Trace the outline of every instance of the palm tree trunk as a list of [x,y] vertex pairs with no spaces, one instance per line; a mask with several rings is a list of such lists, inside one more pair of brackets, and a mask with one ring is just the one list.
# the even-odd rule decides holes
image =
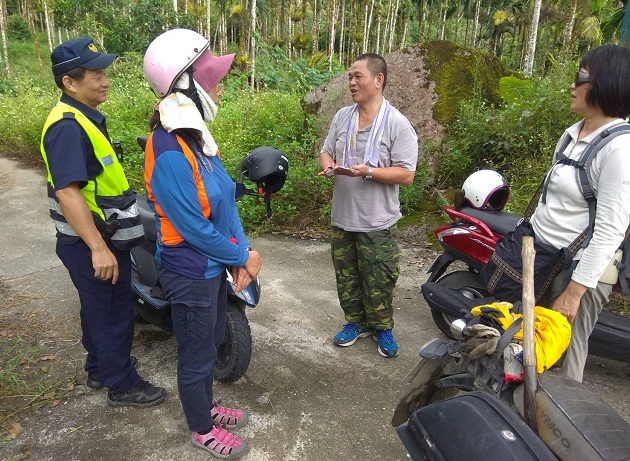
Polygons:
[[445,40],[445,36],[446,26],[447,17],[448,9],[446,8],[444,8],[443,13],[441,20],[442,25],[440,35],[440,40]]
[[220,7],[221,9],[219,17],[219,24],[217,28],[218,34],[219,50],[220,54],[225,54],[227,50],[227,20],[226,5],[222,4]]
[[407,16],[406,14],[403,20],[402,31],[402,35],[399,46],[399,49],[405,48],[406,46],[409,18],[408,14]]
[[313,43],[312,50],[313,54],[318,52],[319,40],[319,28],[320,24],[319,17],[318,4],[319,6],[319,0],[313,0],[313,14],[312,33],[314,38]]
[[344,45],[346,26],[345,24],[346,20],[345,16],[346,10],[346,0],[341,0],[341,5],[340,3],[341,9],[340,30],[339,51],[338,56],[339,54],[339,61],[344,64]]
[[481,0],[477,0],[476,3],[475,9],[474,26],[473,30],[472,45],[474,49],[477,45],[477,40],[479,24],[479,14],[481,6],[480,1]]
[[368,22],[369,6],[366,2],[365,6],[364,19],[363,35],[362,48],[361,47],[362,53],[366,53],[367,48],[368,36]]
[[0,0],[0,35],[2,40],[3,46],[3,53],[5,64],[6,77],[10,77],[10,67],[8,54],[7,39],[7,35],[6,4],[6,0]]
[[241,0],[240,26],[239,43],[239,49],[242,55],[248,53],[249,49],[249,30],[248,23],[249,17],[247,13],[248,11],[248,5],[249,5],[247,0]]
[[51,25],[52,21],[50,15],[48,7],[48,0],[43,0],[44,12],[44,18],[46,26],[46,34],[51,54],[54,48],[53,43],[53,35],[54,33]]
[[459,2],[458,1],[457,8],[457,9],[455,13],[455,26],[453,42],[457,43],[459,36],[459,34],[460,22],[463,15],[461,11]]
[[422,42],[424,37],[425,27],[426,9],[425,0],[421,0],[419,3],[419,41]]
[[531,76],[533,71],[533,67],[535,56],[537,38],[537,34],[542,0],[535,0],[530,33],[528,43],[528,49],[525,61],[524,72],[527,76]]
[[365,43],[364,49],[363,53],[367,53],[369,48],[369,42],[372,22],[374,11],[375,0],[372,0],[368,17],[368,20],[366,28]]
[[211,14],[211,4],[210,0],[205,1],[206,5],[205,18],[206,25],[205,23],[206,29],[206,36],[210,38],[211,28],[210,22]]
[[438,12],[437,14],[438,18],[435,29],[435,35],[433,39],[438,40],[440,36],[441,26],[441,21],[443,14],[444,5],[443,1],[439,1],[439,7]]
[[288,52],[287,54],[289,59],[292,59],[293,51],[293,47],[291,42],[291,38],[293,35],[293,22],[290,13],[288,16],[287,14],[287,25],[288,35],[287,44]]
[[577,10],[577,0],[571,0],[571,3],[569,12],[564,31],[563,45],[563,49],[567,50],[572,40],[573,28],[575,23],[575,19]]
[[387,52],[387,48],[389,41],[389,36],[390,32],[389,32],[391,25],[392,4],[391,0],[388,2],[387,9],[387,15],[385,19],[385,27],[383,33],[383,52],[385,53]]
[[392,23],[390,33],[388,52],[391,52],[394,46],[397,19],[400,2],[400,0],[396,0],[396,2],[394,10],[392,17]]
[[255,36],[253,32],[256,24],[256,0],[251,0],[250,21],[250,25],[248,33],[249,35],[249,49],[251,64],[251,86],[254,91],[255,89],[255,72],[256,68],[255,53],[256,42],[255,41]]
[[35,24],[33,18],[30,8],[27,8],[27,16],[30,30],[33,38],[36,54],[40,67],[43,65],[42,62],[40,49],[38,40],[37,39],[37,33],[35,28]]
[[334,53],[335,37],[335,26],[337,18],[337,9],[336,0],[330,0],[329,9],[331,13],[330,21],[328,49],[329,61],[329,71],[333,70],[332,69],[332,62]]
[[376,53],[379,54],[381,53],[380,46],[380,37],[382,21],[382,14],[379,13],[377,22],[376,43]]

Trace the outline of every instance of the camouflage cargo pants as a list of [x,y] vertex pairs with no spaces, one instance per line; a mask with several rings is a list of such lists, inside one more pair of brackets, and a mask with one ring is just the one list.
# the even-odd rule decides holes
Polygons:
[[331,250],[334,269],[336,274],[338,297],[347,323],[351,323],[374,330],[389,329],[393,328],[393,293],[399,274],[401,253],[396,242],[396,225],[384,230],[364,233],[348,232],[336,227],[332,228]]

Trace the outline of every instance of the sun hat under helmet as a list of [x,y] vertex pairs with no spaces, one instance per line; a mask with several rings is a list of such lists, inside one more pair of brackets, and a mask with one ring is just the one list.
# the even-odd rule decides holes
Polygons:
[[197,32],[187,29],[171,29],[155,38],[146,51],[144,58],[144,70],[145,76],[152,90],[161,98],[171,93],[175,84],[184,72],[193,65],[193,77],[206,91],[219,82],[228,72],[235,55],[214,56],[209,49],[209,41]]

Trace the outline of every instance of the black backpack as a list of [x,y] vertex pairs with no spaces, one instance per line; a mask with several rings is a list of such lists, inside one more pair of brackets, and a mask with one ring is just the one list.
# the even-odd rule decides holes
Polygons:
[[[556,155],[556,161],[553,165],[563,164],[572,166],[578,170],[579,183],[581,192],[589,207],[589,232],[586,238],[582,244],[583,249],[587,246],[592,236],[592,231],[595,219],[597,200],[589,180],[590,175],[589,170],[596,154],[608,143],[618,136],[625,134],[630,133],[630,123],[625,122],[602,131],[598,137],[591,141],[577,161],[570,159],[563,153],[571,141],[570,135],[565,135],[562,140]],[[619,270],[619,276],[618,280],[623,294],[626,295],[630,294],[630,288],[628,280],[630,277],[630,226],[626,232],[626,236],[620,247],[624,253],[620,263],[617,267]],[[544,203],[546,195],[548,182],[548,176],[545,180],[541,199]]]

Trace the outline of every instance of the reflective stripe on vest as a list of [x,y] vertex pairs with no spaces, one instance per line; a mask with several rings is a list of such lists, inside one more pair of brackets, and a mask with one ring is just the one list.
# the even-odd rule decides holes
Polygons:
[[[54,190],[54,185],[50,170],[44,145],[45,134],[52,125],[64,118],[74,118],[85,131],[92,144],[96,158],[101,165],[102,171],[96,178],[88,180],[87,185],[80,189],[89,209],[105,220],[114,215],[121,227],[111,239],[117,248],[124,249],[132,248],[143,239],[144,233],[139,216],[139,210],[136,200],[136,194],[130,187],[110,141],[98,127],[79,110],[62,102],[58,102],[49,115],[44,125],[40,145],[40,150],[48,171],[48,182]],[[66,221],[58,201],[54,197],[49,199],[49,207],[51,216],[58,231],[66,235],[78,236]]]

